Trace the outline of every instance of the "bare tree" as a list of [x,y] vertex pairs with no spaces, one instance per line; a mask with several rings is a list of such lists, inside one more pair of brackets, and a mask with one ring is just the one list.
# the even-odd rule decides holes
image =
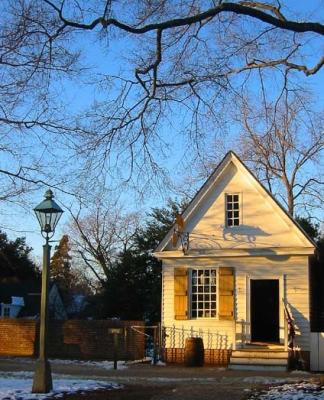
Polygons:
[[125,213],[119,205],[115,202],[109,201],[105,201],[101,198],[96,201],[93,205],[85,211],[81,207],[78,213],[71,212],[71,220],[69,228],[72,245],[72,249],[80,259],[102,285],[109,278],[112,265],[118,258],[119,254],[123,251],[129,250],[133,245],[133,241],[138,231],[140,222],[138,213]]
[[62,147],[71,126],[60,98],[61,92],[59,84],[63,79],[76,77],[80,71],[78,63],[78,52],[70,50],[68,44],[71,30],[55,34],[60,25],[59,19],[55,18],[43,1],[16,0],[18,1],[5,0],[1,3],[2,13],[0,24],[0,70],[1,74],[0,95],[0,174],[1,191],[0,201],[14,201],[22,198],[26,194],[45,185],[63,189],[69,178],[59,173],[62,167]]
[[324,192],[323,169],[322,156],[324,148],[324,116],[323,111],[316,111],[316,105],[310,101],[309,96],[299,91],[293,91],[285,90],[282,97],[276,101],[267,101],[266,97],[259,107],[252,99],[245,101],[242,108],[241,119],[243,130],[241,139],[242,145],[242,155],[244,159],[250,162],[260,178],[265,182],[269,190],[279,198],[286,206],[290,214],[294,215],[295,210],[312,210],[323,207]]
[[[87,148],[86,155],[105,162],[110,155],[113,147],[120,153],[128,148],[128,161],[131,171],[136,168],[144,172],[150,167],[154,173],[158,169],[154,155],[161,127],[166,125],[172,114],[176,114],[183,131],[199,144],[206,132],[206,119],[212,119],[216,124],[219,120],[220,104],[234,93],[242,83],[256,78],[266,70],[285,76],[293,70],[306,76],[315,75],[323,66],[324,60],[319,50],[316,62],[312,57],[307,57],[308,41],[318,45],[324,33],[324,27],[320,22],[306,21],[293,15],[278,1],[265,2],[245,1],[228,2],[222,1],[207,2],[200,0],[175,1],[170,0],[127,2],[102,1],[97,8],[86,7],[82,1],[78,1],[78,9],[71,2],[44,0],[60,21],[59,35],[67,29],[80,32],[100,31],[101,37],[111,38],[116,35],[136,49],[133,55],[127,50],[126,58],[128,65],[133,71],[114,76],[106,74],[100,77],[100,84],[116,93],[116,96],[96,103],[94,108],[83,116],[83,121],[91,121],[92,126],[88,125],[86,131],[97,130],[91,134],[84,135],[83,148]],[[158,148],[161,152],[161,139]]]
[[[324,30],[323,24],[306,16],[295,14],[277,0],[264,1],[148,0],[130,1],[92,0],[4,0],[0,40],[0,66],[3,72],[0,88],[0,133],[5,144],[1,151],[7,156],[16,150],[14,169],[2,167],[0,171],[22,191],[37,183],[48,182],[59,186],[62,182],[49,177],[43,155],[57,154],[57,144],[68,146],[69,158],[73,149],[73,162],[79,169],[81,161],[89,174],[108,169],[115,171],[119,178],[130,181],[136,169],[140,178],[150,182],[149,176],[163,174],[161,157],[168,157],[172,143],[169,132],[181,132],[186,139],[193,140],[197,150],[211,130],[205,128],[222,122],[222,103],[232,101],[238,90],[250,83],[255,85],[257,79],[269,72],[286,81],[290,75],[308,77],[318,74],[324,62],[320,49]],[[68,77],[84,77],[77,65],[83,41],[95,43],[95,50],[101,51],[98,62],[102,68],[87,77],[91,85],[97,84],[99,96],[92,106],[76,115],[64,101],[62,91]],[[112,64],[117,59],[124,66],[115,74],[103,65]],[[33,160],[22,157],[28,147],[33,149]],[[24,138],[24,145],[17,147],[12,143],[19,143],[17,134]],[[113,46],[116,57],[108,52]],[[90,61],[96,63],[95,56]],[[22,187],[16,183],[23,181]],[[50,136],[52,141],[44,140]]]

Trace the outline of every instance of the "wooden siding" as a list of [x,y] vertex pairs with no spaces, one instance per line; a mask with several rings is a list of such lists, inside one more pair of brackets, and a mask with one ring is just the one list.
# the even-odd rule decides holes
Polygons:
[[203,338],[205,348],[214,349],[230,349],[233,342],[233,321],[220,321],[214,318],[195,319],[191,319],[179,321],[174,319],[174,268],[171,266],[166,267],[164,264],[163,271],[163,276],[164,288],[162,310],[162,316],[163,326],[166,327],[166,348],[184,348],[185,338],[193,336],[199,336]]
[[[190,250],[207,250],[258,249],[263,249],[275,247],[283,247],[312,248],[312,245],[278,205],[249,173],[239,163],[231,162],[223,173],[211,186],[209,191],[205,193],[204,197],[199,206],[185,222],[185,231],[190,232]],[[240,226],[227,227],[225,217],[225,193],[238,193],[240,197]],[[165,250],[174,250],[170,242]],[[178,251],[181,246],[178,242]]]
[[309,314],[308,262],[308,258],[304,256],[272,256],[268,257],[218,258],[185,259],[186,268],[203,267],[230,267],[235,269],[235,307],[234,314],[236,318],[236,325],[232,321],[220,320],[216,318],[194,319],[189,319],[185,321],[175,321],[174,316],[174,268],[184,267],[184,260],[163,260],[163,288],[162,321],[163,325],[168,328],[173,328],[173,337],[167,336],[166,341],[166,347],[182,348],[183,337],[191,334],[195,336],[204,335],[204,343],[209,343],[211,347],[204,348],[220,348],[229,349],[233,348],[234,337],[236,333],[236,343],[239,344],[242,339],[249,337],[249,283],[251,279],[278,279],[280,288],[280,325],[281,337],[283,341],[284,322],[281,298],[285,299],[288,303],[296,325],[296,343],[303,351],[309,351],[310,347],[309,342],[310,331]]

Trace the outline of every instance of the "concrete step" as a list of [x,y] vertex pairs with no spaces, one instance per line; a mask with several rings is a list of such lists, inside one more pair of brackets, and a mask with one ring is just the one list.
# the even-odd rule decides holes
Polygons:
[[233,351],[231,356],[229,365],[228,369],[241,370],[264,371],[286,371],[288,367],[288,352],[282,349],[270,349],[262,347],[257,348],[246,348]]
[[287,371],[287,366],[281,365],[275,365],[247,364],[229,364],[228,369],[233,370],[239,370],[258,371]]
[[284,346],[283,344],[271,343],[257,343],[253,342],[255,343],[247,343],[243,346],[245,346],[245,349],[259,349],[280,350],[284,350]]
[[239,349],[241,350],[236,350],[232,352],[232,357],[236,357],[255,358],[263,358],[267,359],[272,358],[276,358],[280,359],[283,358],[287,359],[288,357],[288,352],[286,351],[281,351],[257,350],[253,350]]
[[287,358],[253,358],[247,357],[249,358],[241,357],[231,357],[230,360],[230,364],[245,364],[252,365],[250,364],[261,365],[283,365],[287,366]]

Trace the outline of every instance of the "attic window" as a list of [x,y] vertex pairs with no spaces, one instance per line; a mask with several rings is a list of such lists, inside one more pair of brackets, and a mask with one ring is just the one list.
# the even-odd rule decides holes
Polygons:
[[240,225],[240,198],[239,194],[226,194],[226,225],[227,227],[238,226]]

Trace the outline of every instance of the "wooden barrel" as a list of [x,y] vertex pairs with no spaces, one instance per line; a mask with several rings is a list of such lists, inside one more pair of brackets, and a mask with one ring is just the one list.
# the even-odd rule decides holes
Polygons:
[[184,360],[185,362],[185,366],[190,367],[199,367],[204,365],[204,347],[202,338],[196,337],[191,337],[186,339],[185,346],[185,355]]

